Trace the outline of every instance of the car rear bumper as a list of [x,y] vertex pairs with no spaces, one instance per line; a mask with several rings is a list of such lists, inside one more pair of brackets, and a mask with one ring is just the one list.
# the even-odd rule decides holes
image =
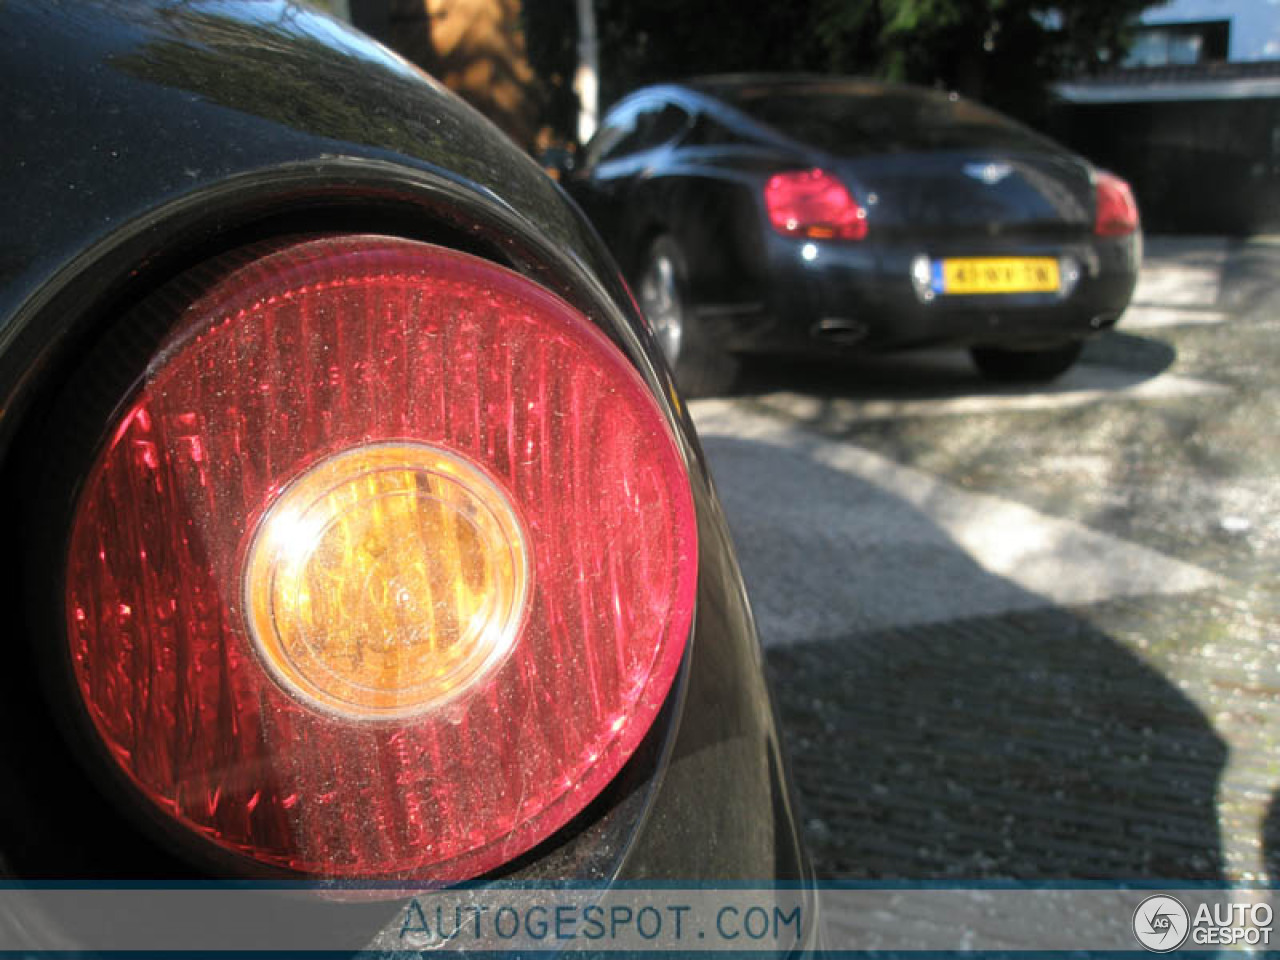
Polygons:
[[[979,241],[828,243],[769,236],[766,246],[764,295],[755,312],[729,318],[721,334],[730,349],[824,354],[852,349],[894,349],[921,346],[966,346],[985,344],[1031,347],[1087,337],[1114,325],[1129,304],[1138,276],[1142,245],[1141,234],[1123,238],[1066,242],[1011,242],[995,237]],[[962,295],[938,294],[928,301],[912,282],[912,265],[922,256],[932,264],[947,257],[1051,257],[1078,268],[1079,280],[1051,293]]]

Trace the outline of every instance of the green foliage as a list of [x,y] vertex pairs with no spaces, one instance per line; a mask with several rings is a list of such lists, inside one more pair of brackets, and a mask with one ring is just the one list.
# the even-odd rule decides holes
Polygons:
[[[751,0],[595,0],[601,41],[602,105],[641,84],[700,74],[733,71],[807,71],[864,75],[955,89],[1034,122],[1043,118],[1050,83],[1061,77],[1092,70],[1115,60],[1126,49],[1128,26],[1156,0],[853,0],[811,0],[807,3]],[[542,77],[560,75],[570,86],[576,61],[575,0],[525,0],[524,11],[531,60]],[[574,108],[571,90],[560,106],[570,117]],[[570,130],[570,124],[556,116],[556,126]]]
[[526,48],[530,61],[543,87],[544,103],[542,122],[551,126],[563,137],[571,139],[578,107],[572,84],[577,62],[577,27],[574,0],[522,0],[522,14]]
[[[604,107],[637,86],[703,74],[745,71],[812,70],[822,55],[814,36],[816,20],[810,4],[749,0],[595,0],[602,70],[601,102]],[[537,73],[554,88],[571,86],[577,56],[574,0],[523,0],[526,46]],[[552,118],[560,129],[570,129],[560,116]]]
[[876,72],[883,76],[954,89],[1034,121],[1046,105],[1048,85],[1060,77],[1090,71],[1115,60],[1127,45],[1127,28],[1142,10],[1153,5],[1151,0],[1072,0],[1068,4],[1039,0],[843,0],[847,6],[875,5],[881,18]]

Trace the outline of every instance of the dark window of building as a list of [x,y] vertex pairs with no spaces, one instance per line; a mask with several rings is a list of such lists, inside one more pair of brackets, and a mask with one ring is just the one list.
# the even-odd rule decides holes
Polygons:
[[1136,30],[1135,39],[1125,60],[1125,65],[1135,67],[1181,65],[1190,65],[1227,60],[1230,36],[1230,21],[1223,20],[1186,23],[1145,25]]

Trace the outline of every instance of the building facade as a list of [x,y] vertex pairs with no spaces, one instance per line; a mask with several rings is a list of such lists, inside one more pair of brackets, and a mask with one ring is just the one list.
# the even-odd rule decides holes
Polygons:
[[1246,234],[1280,230],[1280,0],[1175,0],[1147,11],[1137,27],[1135,41],[1124,63],[1109,71],[1059,84],[1054,133],[1069,145],[1132,181],[1149,230]]

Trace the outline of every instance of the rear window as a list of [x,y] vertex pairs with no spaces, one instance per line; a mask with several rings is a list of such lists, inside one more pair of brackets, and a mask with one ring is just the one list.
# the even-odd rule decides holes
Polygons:
[[895,88],[816,85],[803,87],[771,88],[741,88],[723,97],[752,118],[769,125],[788,136],[821,149],[848,154],[885,153],[944,149],[1044,147],[1044,141],[1031,131],[973,102],[944,94]]

